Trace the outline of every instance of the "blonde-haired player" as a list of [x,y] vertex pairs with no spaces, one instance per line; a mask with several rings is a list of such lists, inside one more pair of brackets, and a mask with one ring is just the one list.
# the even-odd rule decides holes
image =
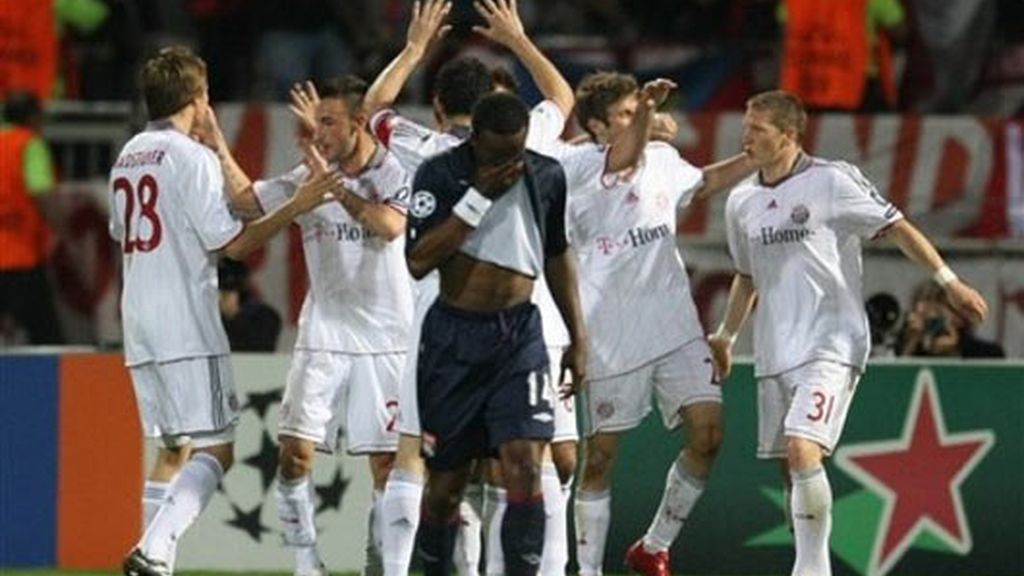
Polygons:
[[141,75],[150,124],[123,147],[110,173],[111,232],[123,251],[123,289],[121,302],[126,360],[134,386],[145,434],[163,439],[166,453],[192,452],[172,482],[173,466],[156,467],[148,480],[171,483],[139,542],[124,561],[123,570],[128,575],[159,576],[171,574],[177,540],[199,515],[233,461],[233,440],[238,407],[228,355],[229,345],[219,316],[216,259],[218,252],[240,259],[296,218],[319,205],[336,184],[331,176],[319,172],[301,183],[295,195],[276,210],[246,225],[232,215],[225,200],[221,171],[214,154],[188,135],[210,115],[205,62],[185,48],[165,48],[146,62]]
[[952,272],[930,242],[851,164],[808,156],[800,145],[808,119],[799,98],[785,91],[770,91],[748,99],[743,125],[743,147],[759,171],[732,192],[726,206],[727,239],[736,270],[722,324],[708,340],[721,374],[728,374],[731,366],[731,346],[756,298],[754,340],[759,420],[758,457],[784,461],[796,552],[793,576],[830,576],[829,542],[833,498],[822,460],[835,449],[870,349],[868,323],[863,304],[861,246],[864,240],[884,235],[893,240],[910,259],[928,269],[959,312],[978,322],[988,313],[984,299]]

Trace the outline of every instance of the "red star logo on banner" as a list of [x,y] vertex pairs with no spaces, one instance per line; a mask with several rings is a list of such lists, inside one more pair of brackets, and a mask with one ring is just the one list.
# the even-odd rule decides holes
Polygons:
[[922,531],[927,530],[960,554],[966,554],[972,547],[972,539],[961,496],[960,486],[994,444],[994,434],[989,430],[948,433],[932,373],[923,369],[919,374],[904,426],[901,439],[859,444],[838,450],[835,462],[846,472],[882,497],[884,506],[880,527],[873,547],[870,574],[885,574],[891,570]]

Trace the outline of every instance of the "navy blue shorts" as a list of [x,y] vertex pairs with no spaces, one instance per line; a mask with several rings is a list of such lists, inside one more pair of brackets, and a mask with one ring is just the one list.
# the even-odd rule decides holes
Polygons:
[[525,439],[550,440],[553,434],[553,412],[554,384],[550,381],[548,356],[543,338],[540,312],[529,302],[494,313],[478,313],[459,310],[437,300],[428,312],[422,326],[417,369],[417,390],[423,440],[423,452],[428,468],[439,470],[455,469],[476,458],[495,455],[499,445],[512,440]]

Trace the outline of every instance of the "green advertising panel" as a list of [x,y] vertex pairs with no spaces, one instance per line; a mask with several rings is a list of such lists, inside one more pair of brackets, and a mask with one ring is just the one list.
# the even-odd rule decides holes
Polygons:
[[[826,467],[834,494],[832,558],[834,574],[886,575],[1024,575],[1024,364],[950,364],[890,363],[870,366],[859,385],[839,447]],[[725,387],[726,438],[707,488],[672,550],[673,572],[699,574],[788,574],[793,562],[793,544],[785,518],[779,464],[755,459],[757,427],[756,390],[751,364],[738,365]],[[650,417],[624,439],[613,486],[613,511],[604,571],[622,572],[624,550],[643,534],[659,502],[666,473],[681,446],[682,434],[666,432],[659,418]]]

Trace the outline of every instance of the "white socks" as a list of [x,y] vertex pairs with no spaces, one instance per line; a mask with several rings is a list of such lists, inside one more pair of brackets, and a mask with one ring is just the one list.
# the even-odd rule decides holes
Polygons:
[[611,511],[611,497],[610,490],[605,490],[598,492],[591,492],[579,489],[576,494],[575,507],[575,512],[577,539],[576,545],[580,576],[598,576],[602,574],[602,565]]
[[322,563],[316,548],[315,510],[310,477],[307,475],[299,479],[287,480],[278,476],[275,492],[278,515],[283,527],[285,543],[295,549],[296,565],[296,574],[313,574],[321,569]]
[[457,534],[453,559],[457,574],[461,576],[479,576],[479,569],[482,547],[483,485],[476,483],[470,483],[465,490],[459,509],[460,526]]
[[829,539],[832,521],[831,512],[833,499],[830,484],[823,468],[792,473],[792,514],[796,553],[796,558],[792,576],[831,576],[831,568],[829,556]]
[[[177,476],[169,482],[162,482],[151,480],[146,480],[143,493],[143,517],[142,532],[146,531],[162,505],[165,502],[167,493]],[[176,557],[176,541],[171,547],[169,555],[168,565],[173,573],[174,561]]]
[[484,505],[483,523],[486,530],[486,575],[491,576],[503,575],[505,571],[503,551],[501,539],[501,528],[505,511],[507,507],[507,493],[504,489],[485,484],[484,491],[485,500]]
[[649,552],[657,552],[669,549],[680,531],[694,505],[703,492],[705,482],[689,473],[678,458],[669,469],[662,498],[655,516],[644,537],[644,548]]
[[374,489],[372,493],[372,500],[368,515],[367,540],[365,554],[365,563],[362,576],[383,576],[382,540],[382,529],[383,515],[382,511],[384,491]]
[[395,469],[390,473],[381,502],[382,551],[385,576],[407,576],[415,543],[416,533],[419,525],[421,504],[424,487],[424,479],[420,476],[403,470]]
[[543,551],[539,574],[543,576],[565,576],[568,559],[567,501],[569,494],[567,487],[562,487],[555,465],[550,462],[545,462],[542,466],[541,487],[544,500],[545,522],[545,530]]
[[195,453],[184,466],[167,492],[165,502],[153,518],[139,544],[141,551],[149,558],[163,561],[169,564],[173,563],[176,543],[182,535],[195,520],[206,506],[224,474],[223,470],[217,459],[207,453]]
[[173,480],[165,482],[150,480],[145,481],[142,501],[143,503],[143,519],[142,528],[144,532],[149,526],[165,500],[167,492],[172,484]]

